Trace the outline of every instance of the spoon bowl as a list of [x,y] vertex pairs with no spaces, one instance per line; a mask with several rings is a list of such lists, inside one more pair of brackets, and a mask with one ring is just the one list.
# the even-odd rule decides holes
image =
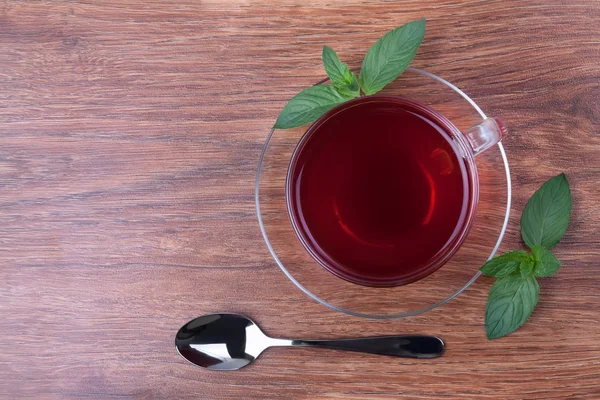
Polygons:
[[175,342],[177,350],[181,356],[193,364],[213,370],[234,370],[239,369],[249,364],[267,348],[276,345],[286,345],[278,340],[267,337],[252,320],[246,317],[235,314],[222,313],[205,315],[190,321],[178,331]]

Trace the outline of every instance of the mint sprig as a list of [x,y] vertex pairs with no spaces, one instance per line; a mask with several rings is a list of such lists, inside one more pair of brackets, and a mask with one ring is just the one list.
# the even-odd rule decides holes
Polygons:
[[531,248],[534,246],[542,246],[548,249],[552,249],[557,244],[564,234],[568,225],[572,205],[568,181],[563,173],[544,184],[529,200],[526,206],[521,219],[521,231],[524,242]]
[[339,93],[332,85],[316,85],[303,90],[291,99],[284,108],[280,114],[274,126],[275,129],[282,129],[296,127],[306,124],[315,120],[328,110],[348,100],[348,98]]
[[529,318],[538,301],[539,287],[536,277],[546,277],[556,274],[561,264],[550,250],[560,241],[568,226],[572,205],[570,187],[564,173],[547,181],[529,200],[524,210],[521,220],[521,229],[523,241],[531,248],[531,254],[522,250],[508,252],[485,263],[480,269],[484,275],[498,278],[489,292],[485,316],[485,328],[488,339],[503,337],[519,328]]
[[323,47],[322,57],[324,68],[333,85],[338,92],[349,99],[357,97],[360,95],[360,89],[358,81],[355,74],[350,70],[347,64],[341,62],[336,52],[328,46]]
[[359,79],[360,85],[365,94],[370,95],[379,91],[398,77],[408,66],[414,57],[424,37],[426,24],[425,18],[419,20],[410,22],[389,32],[385,35],[373,45],[366,55],[362,64]]
[[530,316],[538,301],[539,289],[539,285],[535,278],[530,274],[523,276],[520,274],[512,274],[498,279],[490,289],[486,310],[485,321],[485,326],[488,338],[491,339],[504,336],[520,327]]
[[551,251],[541,246],[534,246],[531,248],[533,257],[535,261],[535,268],[534,270],[535,276],[541,277],[545,277],[553,275],[558,272],[558,270],[561,265],[560,261],[557,259]]
[[297,127],[314,121],[330,109],[344,102],[360,96],[361,91],[367,95],[375,94],[399,76],[408,66],[414,57],[424,37],[426,20],[421,19],[416,21],[412,21],[387,33],[373,45],[364,58],[358,79],[346,64],[341,61],[335,51],[328,46],[324,46],[322,56],[324,68],[332,83],[331,85],[316,85],[302,91],[291,99],[281,112],[275,124],[273,129],[285,129]]

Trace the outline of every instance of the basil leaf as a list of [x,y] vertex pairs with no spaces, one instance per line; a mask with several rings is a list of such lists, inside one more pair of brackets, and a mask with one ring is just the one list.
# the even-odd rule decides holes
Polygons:
[[541,246],[532,246],[532,254],[535,261],[534,275],[540,277],[545,277],[553,275],[556,273],[561,265],[560,261],[556,258],[552,252]]
[[335,51],[327,46],[323,47],[322,57],[324,68],[332,83],[339,93],[351,99],[360,96],[360,91],[358,81],[355,74],[350,70],[346,64],[341,62]]
[[359,77],[360,86],[366,95],[370,95],[376,93],[399,76],[408,66],[414,57],[425,35],[425,18],[419,20],[413,21],[392,30],[379,39],[370,49],[367,53],[363,61]]
[[488,339],[495,339],[506,335],[518,329],[529,317],[537,304],[539,292],[539,286],[535,278],[531,274],[524,277],[520,275],[510,275],[498,279],[490,289],[486,310],[485,321],[486,332]]
[[572,206],[572,202],[569,184],[564,173],[552,178],[542,185],[540,189],[530,198],[525,208],[521,218],[521,234],[524,241],[530,248],[537,246],[542,246],[548,249],[552,248],[560,241],[566,230],[569,222]]
[[520,250],[506,253],[486,262],[480,269],[484,275],[494,277],[503,277],[508,275],[517,270],[521,263],[530,259],[529,253]]
[[282,110],[274,126],[274,129],[284,129],[297,127],[314,121],[327,111],[336,106],[344,102],[349,99],[340,94],[332,85],[316,85],[303,90],[291,99]]

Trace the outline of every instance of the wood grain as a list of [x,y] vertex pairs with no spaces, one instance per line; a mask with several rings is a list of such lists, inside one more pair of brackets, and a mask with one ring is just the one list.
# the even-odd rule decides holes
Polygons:
[[[138,1],[0,1],[0,377],[0,398],[189,399],[438,399],[600,399],[600,222],[598,218],[600,167],[600,28],[600,8],[596,1],[353,1]],[[512,167],[514,191],[513,212],[503,250],[519,246],[518,218],[527,198],[545,179],[564,170],[570,179],[575,203],[571,226],[555,253],[565,263],[558,275],[542,281],[541,300],[529,323],[505,339],[487,342],[481,325],[489,280],[482,278],[458,298],[429,313],[399,321],[371,321],[342,315],[319,305],[294,288],[272,261],[258,229],[253,196],[255,166],[268,130],[287,99],[323,75],[319,60],[322,44],[332,45],[353,68],[374,40],[393,27],[425,15],[428,19],[427,36],[413,64],[445,77],[467,91],[489,112],[507,120],[511,133],[505,144]],[[439,360],[416,361],[334,352],[270,349],[252,367],[233,373],[210,372],[192,368],[174,352],[173,339],[178,326],[196,316],[216,310],[247,313],[272,336],[313,338],[422,332],[441,335],[448,344],[447,354]]]

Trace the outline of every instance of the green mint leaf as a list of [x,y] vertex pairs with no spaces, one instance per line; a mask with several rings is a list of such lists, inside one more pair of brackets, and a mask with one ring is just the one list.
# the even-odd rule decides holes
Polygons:
[[408,66],[414,57],[424,37],[426,22],[424,18],[419,20],[413,21],[392,30],[379,39],[370,49],[364,58],[359,76],[359,80],[360,86],[366,95],[370,95],[379,91],[399,76]]
[[346,64],[341,62],[338,56],[334,50],[327,46],[323,47],[322,57],[324,68],[332,83],[339,93],[351,99],[360,96],[360,91],[358,81],[355,74],[350,70]]
[[484,275],[498,278],[506,276],[516,271],[522,262],[527,261],[531,258],[527,252],[521,250],[519,251],[511,251],[486,262],[480,269]]
[[552,252],[541,246],[532,246],[532,253],[535,263],[534,271],[534,275],[540,277],[545,277],[553,275],[556,273],[561,265],[560,261],[556,258]]
[[552,178],[542,185],[540,189],[530,198],[525,208],[521,218],[521,234],[524,241],[530,248],[537,246],[542,246],[548,249],[552,248],[560,241],[566,230],[569,222],[572,206],[572,202],[569,184],[564,173]]
[[502,337],[518,329],[529,317],[537,304],[539,292],[539,286],[535,278],[531,275],[522,276],[513,274],[498,279],[491,288],[489,294],[486,308],[485,323],[486,332],[488,339],[493,339]]
[[360,89],[357,78],[353,72],[349,71],[350,77],[351,82],[346,84],[340,85],[334,85],[338,92],[349,99],[357,98],[360,94]]
[[327,46],[323,46],[322,57],[323,65],[326,72],[328,76],[331,80],[333,84],[341,84],[350,83],[346,81],[347,73],[350,70],[346,64],[342,63],[337,54],[334,50]]
[[327,111],[336,106],[348,100],[348,98],[341,95],[332,85],[316,85],[303,90],[291,99],[282,110],[274,126],[274,129],[284,129],[297,127],[314,121]]
[[529,260],[524,261],[523,260],[519,266],[519,271],[522,277],[526,277],[528,275],[532,275],[533,273],[534,267],[534,263],[532,259],[527,259]]

